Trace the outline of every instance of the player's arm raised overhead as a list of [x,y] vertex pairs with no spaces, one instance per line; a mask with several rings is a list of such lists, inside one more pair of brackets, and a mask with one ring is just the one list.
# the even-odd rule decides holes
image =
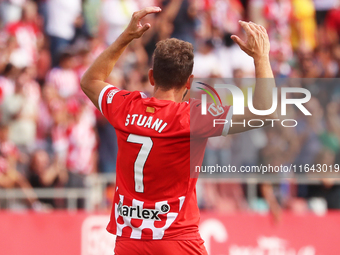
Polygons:
[[[242,50],[254,59],[256,78],[256,84],[253,99],[253,105],[256,110],[269,110],[272,106],[272,92],[275,87],[275,82],[269,59],[270,44],[267,32],[265,28],[252,22],[248,22],[240,21],[240,24],[246,33],[246,41],[241,40],[238,36],[234,35],[231,38],[239,45]],[[263,116],[254,115],[246,106],[244,115],[233,115],[232,120],[234,122],[241,122],[253,119],[277,119],[277,115],[276,111],[269,115]],[[244,127],[241,125],[233,125],[229,130],[229,134],[237,133],[246,131],[252,128],[247,125]]]
[[119,58],[130,42],[135,39],[139,38],[152,26],[148,23],[141,25],[141,19],[147,15],[153,13],[157,13],[162,10],[158,7],[148,7],[144,9],[134,13],[130,22],[128,26],[122,34],[118,37],[116,41],[112,44],[100,55],[98,57],[86,72],[81,80],[81,87],[84,92],[90,99],[99,110],[98,102],[98,98],[103,88],[108,85],[105,81],[111,72]]

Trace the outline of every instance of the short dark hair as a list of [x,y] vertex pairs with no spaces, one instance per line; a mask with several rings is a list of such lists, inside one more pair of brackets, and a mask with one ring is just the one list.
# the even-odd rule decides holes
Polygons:
[[193,44],[178,39],[172,38],[170,39],[162,40],[156,44],[156,48],[153,55],[153,74],[156,85],[160,87],[165,90],[169,90],[173,88],[179,89],[186,83],[188,78],[192,74],[194,61]]

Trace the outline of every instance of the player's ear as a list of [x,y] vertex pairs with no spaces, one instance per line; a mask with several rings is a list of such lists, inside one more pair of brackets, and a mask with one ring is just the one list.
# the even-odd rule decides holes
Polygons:
[[190,75],[188,79],[186,84],[186,88],[189,90],[191,87],[191,85],[193,81],[194,75]]
[[153,68],[149,69],[148,75],[150,84],[153,86],[155,85],[155,83],[153,75],[153,69],[151,69]]

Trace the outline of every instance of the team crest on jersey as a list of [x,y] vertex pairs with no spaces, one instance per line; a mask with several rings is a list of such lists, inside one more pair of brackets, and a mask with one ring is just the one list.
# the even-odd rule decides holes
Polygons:
[[162,210],[148,209],[143,209],[142,207],[138,206],[129,206],[123,205],[121,201],[120,201],[117,208],[117,211],[120,216],[127,217],[134,219],[143,219],[148,220],[161,221],[161,220],[158,215],[161,214],[168,213],[170,210],[170,206],[167,204],[163,204],[160,209]]
[[107,104],[111,104],[113,99],[114,95],[120,91],[119,89],[114,89],[110,91],[107,96]]
[[221,105],[217,105],[217,106],[213,104],[211,104],[208,109],[209,113],[213,116],[215,117],[223,114],[224,113],[224,109]]

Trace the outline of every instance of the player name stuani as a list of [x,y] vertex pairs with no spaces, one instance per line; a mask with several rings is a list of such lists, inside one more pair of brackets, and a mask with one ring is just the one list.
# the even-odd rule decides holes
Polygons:
[[126,126],[131,125],[135,125],[146,128],[152,129],[160,133],[165,129],[168,124],[169,123],[167,123],[161,119],[157,118],[155,120],[153,116],[145,116],[141,114],[131,114],[133,115],[128,114],[126,118],[125,125]]

